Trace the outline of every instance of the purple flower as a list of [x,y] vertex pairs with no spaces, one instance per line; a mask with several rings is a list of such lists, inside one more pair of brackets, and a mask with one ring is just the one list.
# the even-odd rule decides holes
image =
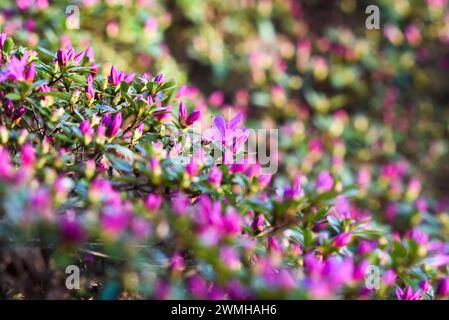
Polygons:
[[25,52],[20,60],[17,57],[13,56],[7,68],[6,76],[13,80],[15,82],[20,81],[24,81],[30,83],[33,81],[35,73],[35,68],[33,63],[29,64],[28,70],[26,67],[28,63],[28,52]]
[[361,255],[366,254],[372,251],[377,247],[377,243],[375,241],[361,240],[358,245],[357,247],[356,254],[357,254]]
[[169,283],[165,280],[161,279],[157,279],[155,282],[154,287],[154,295],[157,300],[161,300],[166,299],[169,297],[171,288]]
[[0,145],[0,164],[1,162],[0,169],[0,178],[2,179],[6,178],[6,179],[10,178],[13,174],[13,167],[11,163],[11,159],[8,151],[4,146]]
[[182,193],[179,192],[175,194],[171,200],[172,210],[173,208],[174,213],[180,216],[186,214],[188,209],[190,205],[189,199]]
[[436,292],[438,296],[445,297],[449,295],[449,277],[448,277],[441,279],[438,284]]
[[259,185],[263,188],[267,187],[270,183],[272,179],[272,175],[266,174],[261,174],[263,175],[259,175],[257,179]]
[[151,227],[150,223],[145,219],[141,217],[135,217],[132,219],[131,226],[132,234],[136,240],[143,240],[147,238],[150,235]]
[[356,281],[360,281],[365,278],[365,275],[368,268],[370,264],[370,262],[368,259],[364,259],[354,268],[353,279]]
[[87,84],[85,90],[86,96],[89,100],[93,99],[95,94],[94,95],[93,83],[93,79],[92,75],[89,74],[87,78]]
[[343,247],[350,243],[351,237],[351,233],[349,232],[347,233],[341,233],[336,236],[332,242],[335,247]]
[[134,79],[135,74],[132,73],[127,75],[123,72],[125,71],[117,71],[117,70],[114,65],[111,68],[110,74],[108,77],[108,81],[111,85],[115,86],[119,85],[122,81],[129,83]]
[[180,102],[179,109],[178,118],[180,123],[185,123],[185,121],[187,117],[187,113],[186,109],[185,104],[184,102]]
[[237,270],[241,267],[240,258],[238,253],[234,248],[227,246],[225,247],[220,248],[220,254],[219,252],[220,259],[223,264],[223,265],[232,270]]
[[282,247],[280,245],[278,240],[274,237],[269,237],[267,241],[267,247],[269,251],[276,252],[280,252],[282,251]]
[[189,292],[195,298],[204,298],[206,295],[208,290],[207,289],[207,285],[205,281],[199,276],[194,276],[189,279],[187,283]]
[[169,269],[175,272],[179,272],[183,270],[184,268],[184,260],[182,256],[178,253],[175,253],[171,258],[170,260]]
[[215,187],[219,187],[221,183],[222,177],[222,172],[218,167],[215,166],[210,170],[208,180],[212,185],[214,185]]
[[413,292],[412,288],[409,286],[408,285],[404,291],[399,287],[397,287],[396,292],[396,296],[398,300],[419,300],[421,297],[421,295],[419,291]]
[[332,188],[334,183],[332,178],[328,171],[322,171],[317,177],[315,186],[318,190],[320,192],[329,192]]
[[382,279],[383,281],[387,286],[393,284],[396,280],[397,276],[395,271],[391,269],[387,269],[383,274]]
[[187,118],[187,113],[186,108],[184,102],[180,102],[179,108],[179,112],[178,116],[179,124],[184,127],[185,126],[189,126],[191,125],[198,120],[200,116],[200,112],[198,111],[193,111]]
[[153,81],[156,83],[160,83],[164,82],[164,75],[162,74],[160,74],[156,76]]
[[222,232],[227,235],[235,235],[241,232],[241,228],[242,220],[240,214],[232,208],[230,207],[226,215],[224,215],[221,222]]
[[26,112],[26,108],[22,106],[23,107],[16,108],[12,116],[12,121],[14,122],[22,118],[23,114]]
[[419,282],[419,286],[423,291],[425,293],[429,291],[430,286],[429,282],[428,282],[424,280],[423,280]]
[[237,115],[232,118],[229,122],[226,122],[221,116],[217,116],[212,123],[212,127],[204,131],[202,135],[203,139],[207,141],[214,142],[220,147],[232,148],[232,151],[235,153],[240,145],[245,143],[249,136],[249,131],[245,128],[238,128],[242,118],[242,114],[238,113]]
[[185,167],[186,172],[189,177],[194,177],[198,169],[198,164],[191,162],[189,162]]
[[283,195],[285,199],[295,199],[300,198],[304,196],[304,192],[301,186],[301,177],[297,174],[293,180],[293,185],[290,187],[286,187],[283,193]]
[[129,212],[120,205],[111,206],[106,207],[101,215],[101,225],[102,229],[105,233],[114,237],[119,235],[123,231],[127,228],[131,220],[131,216]]
[[73,49],[68,48],[70,49],[67,50],[63,49],[59,49],[57,52],[56,59],[58,63],[61,66],[65,66],[72,58],[73,60],[74,54]]
[[407,233],[414,242],[420,245],[426,245],[428,241],[428,234],[425,233],[421,231],[416,227],[412,229],[411,232]]
[[200,118],[201,112],[199,111],[194,111],[188,115],[186,122],[186,125],[189,126],[193,124],[195,122]]
[[62,236],[64,240],[70,243],[77,243],[84,240],[86,237],[86,233],[79,221],[76,219],[76,215],[74,211],[70,211],[60,219],[59,224],[59,229]]
[[21,149],[21,158],[20,156],[21,161],[21,165],[26,168],[31,167],[33,166],[36,158],[35,151],[34,147],[30,144],[28,143],[24,145],[23,145]]
[[162,199],[160,195],[152,193],[149,193],[146,198],[145,200],[145,204],[146,208],[152,212],[154,212],[158,211],[162,202]]
[[84,137],[85,136],[91,137],[93,133],[93,130],[90,124],[89,120],[85,119],[87,120],[84,120],[80,123],[79,128]]
[[111,120],[106,132],[106,134],[108,137],[112,137],[116,135],[120,128],[122,123],[122,116],[121,112],[117,112]]
[[107,114],[104,115],[101,122],[103,126],[108,127],[110,125],[111,121],[111,115],[107,113]]
[[263,230],[264,222],[264,215],[262,214],[258,214],[254,219],[251,226],[253,231],[258,232],[262,231]]
[[6,33],[2,32],[0,34],[0,51],[4,50],[3,49],[4,42],[5,42],[7,37]]

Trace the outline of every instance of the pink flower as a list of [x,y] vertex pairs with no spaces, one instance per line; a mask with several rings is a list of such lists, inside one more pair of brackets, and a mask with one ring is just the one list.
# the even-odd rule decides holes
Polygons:
[[372,251],[377,247],[377,243],[375,241],[361,240],[358,245],[357,247],[356,254],[357,254],[361,255],[366,254]]
[[64,240],[71,243],[77,243],[84,240],[87,236],[86,232],[83,228],[79,221],[76,219],[76,215],[74,211],[69,211],[59,220],[59,226],[60,232]]
[[341,233],[334,238],[333,242],[332,242],[334,246],[339,247],[343,247],[350,243],[351,237],[351,233],[349,232],[347,233]]
[[131,216],[129,212],[124,208],[119,205],[117,206],[106,206],[101,215],[101,226],[103,231],[112,236],[117,236],[125,230],[128,226],[131,221]]
[[210,170],[208,180],[212,185],[214,185],[215,187],[219,187],[221,183],[222,177],[222,172],[218,167],[215,166]]
[[404,291],[399,287],[397,287],[396,292],[396,296],[398,300],[418,300],[421,298],[421,294],[419,291],[413,292],[412,288],[409,286],[408,285]]
[[241,228],[242,220],[240,214],[236,211],[234,209],[230,208],[227,213],[227,214],[223,216],[221,223],[222,227],[222,232],[227,235],[235,235],[241,232]]
[[240,258],[238,253],[234,248],[227,246],[225,247],[220,248],[220,254],[219,252],[220,259],[223,264],[223,265],[232,270],[237,270],[241,267]]
[[170,260],[169,269],[176,272],[182,271],[184,268],[184,260],[183,258],[179,253],[175,253],[171,258]]
[[258,214],[253,221],[251,226],[253,231],[259,232],[263,230],[264,222],[264,215],[262,214]]
[[35,150],[31,144],[28,143],[24,145],[21,150],[21,165],[26,168],[31,167],[33,166],[36,158],[35,151]]
[[85,119],[87,120],[84,120],[80,123],[79,128],[84,137],[92,137],[93,133],[93,130],[90,124],[89,120]]
[[204,279],[199,276],[192,276],[188,281],[188,288],[191,295],[195,298],[205,298],[208,290],[207,287],[207,284]]
[[159,83],[157,84],[164,82],[164,75],[162,74],[160,74],[156,76],[153,81],[156,83]]
[[393,284],[396,280],[397,276],[395,271],[391,269],[387,269],[383,274],[382,279],[384,283],[388,286]]
[[199,119],[200,115],[200,111],[193,111],[188,117],[187,115],[186,108],[184,102],[181,102],[179,106],[179,112],[178,116],[179,124],[184,127],[185,126],[189,126],[191,125]]
[[286,199],[296,199],[300,198],[304,196],[304,191],[301,186],[301,176],[297,174],[293,180],[293,183],[291,187],[286,187],[283,193],[283,197]]
[[95,94],[94,95],[93,82],[93,78],[91,74],[89,74],[87,78],[87,84],[85,90],[86,96],[89,100],[93,99]]
[[191,162],[189,162],[185,167],[186,172],[189,177],[192,177],[196,175],[198,168],[198,164]]
[[151,230],[151,226],[149,222],[145,219],[141,217],[134,217],[131,223],[131,227],[132,233],[135,239],[139,240],[143,240],[147,238],[150,234]]
[[323,171],[317,176],[315,187],[317,188],[319,192],[328,192],[331,190],[332,190],[334,182],[333,181],[332,177],[329,173],[328,171]]
[[158,211],[162,202],[162,199],[160,195],[152,193],[151,193],[146,196],[145,204],[146,208],[152,212],[154,212]]
[[0,178],[3,179],[12,177],[13,173],[13,168],[8,150],[3,146],[0,145],[0,164],[1,162],[0,169]]
[[441,279],[438,284],[436,292],[438,296],[444,297],[449,296],[449,277],[448,277]]
[[116,86],[117,86],[123,81],[130,83],[134,78],[135,74],[132,73],[127,75],[123,72],[125,71],[117,71],[117,70],[114,65],[111,68],[110,74],[108,77],[108,81],[111,85]]
[[204,131],[202,135],[204,140],[216,143],[218,147],[222,147],[231,149],[234,154],[237,151],[239,146],[243,145],[249,137],[249,131],[245,128],[238,128],[242,118],[242,114],[238,113],[237,115],[232,118],[229,122],[226,122],[221,116],[217,116],[212,123],[212,127]]
[[364,259],[354,268],[353,277],[354,280],[356,281],[360,281],[364,279],[365,277],[366,272],[370,264],[370,262],[368,259]]
[[[120,128],[122,123],[122,116],[121,112],[117,112],[111,120],[109,124],[107,129],[106,134],[108,137],[112,137],[116,135]],[[107,118],[106,121],[107,122],[108,122]]]
[[18,59],[17,57],[13,56],[7,68],[6,76],[13,80],[14,82],[23,81],[30,83],[33,81],[35,73],[34,63],[31,63],[27,69],[28,59],[28,52],[25,52],[22,57],[23,58]]
[[220,91],[215,91],[211,93],[208,100],[211,105],[215,107],[218,107],[223,104],[224,100],[224,96],[222,92]]
[[7,37],[6,33],[2,32],[0,34],[0,51],[2,51],[4,43],[5,42]]
[[189,199],[182,193],[178,192],[172,197],[171,202],[172,208],[175,214],[176,214],[180,216],[186,214],[190,205]]
[[425,293],[429,291],[430,286],[429,282],[428,282],[424,280],[423,280],[419,282],[419,286],[422,290]]

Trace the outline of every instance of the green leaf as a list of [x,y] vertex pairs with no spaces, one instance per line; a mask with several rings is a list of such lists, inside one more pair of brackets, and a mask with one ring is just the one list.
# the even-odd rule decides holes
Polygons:
[[17,93],[9,93],[6,95],[6,99],[7,98],[14,101],[22,99],[21,98],[21,96]]
[[99,110],[103,110],[111,112],[116,112],[116,110],[110,106],[105,105],[101,105],[98,104],[94,105],[94,109],[95,108]]
[[3,52],[7,53],[11,52],[14,47],[14,40],[13,42],[12,38],[8,37],[5,41],[3,45]]
[[48,80],[46,79],[41,79],[43,80],[39,80],[33,83],[31,86],[32,89],[39,88],[39,87],[48,83]]
[[125,92],[120,93],[122,94],[122,95],[133,108],[135,109],[136,107],[135,101]]
[[54,91],[51,91],[47,92],[36,92],[32,94],[39,97],[44,96],[51,96],[60,98],[67,101],[68,100],[70,99],[70,93],[66,92]]
[[340,232],[341,227],[340,224],[339,220],[333,216],[327,216],[327,220],[328,222],[332,227],[335,231]]
[[128,173],[132,173],[133,171],[132,167],[127,161],[120,159],[109,153],[105,153],[106,156],[111,162],[114,169]]

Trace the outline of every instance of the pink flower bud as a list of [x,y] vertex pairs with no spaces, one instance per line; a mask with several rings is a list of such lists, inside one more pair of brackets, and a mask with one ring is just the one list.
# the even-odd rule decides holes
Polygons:
[[186,108],[184,102],[180,102],[179,108],[179,112],[178,116],[179,122],[181,125],[184,124],[187,118]]
[[219,187],[221,183],[222,177],[222,171],[217,167],[213,167],[210,171],[208,181],[213,185],[216,187]]
[[264,215],[262,214],[258,214],[253,221],[251,226],[253,230],[259,232],[263,230],[264,222]]
[[186,121],[186,125],[190,126],[191,125],[195,122],[200,118],[200,113],[201,115],[200,111],[193,111],[188,117]]
[[335,237],[333,241],[333,245],[337,247],[343,247],[350,243],[351,237],[351,233],[341,233]]
[[121,112],[119,112],[115,114],[115,115],[112,119],[110,124],[108,127],[106,134],[108,137],[112,137],[116,135],[120,128],[122,123],[122,116]]
[[436,294],[442,297],[444,297],[449,296],[449,277],[448,277],[441,279],[438,284]]
[[156,83],[160,83],[164,82],[164,75],[162,74],[157,75],[154,79],[155,84]]
[[155,212],[159,210],[162,200],[161,196],[157,194],[149,193],[146,198],[145,203],[146,208],[152,212]]

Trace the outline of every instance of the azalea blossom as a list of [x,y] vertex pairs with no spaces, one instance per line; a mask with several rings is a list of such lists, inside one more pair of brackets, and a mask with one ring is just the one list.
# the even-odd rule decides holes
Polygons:
[[235,154],[239,149],[247,140],[249,136],[249,132],[247,128],[238,128],[242,118],[242,114],[238,113],[229,121],[225,121],[223,117],[217,116],[212,122],[212,127],[206,130],[202,133],[202,137],[205,141],[212,142],[217,147],[223,151],[223,163],[228,164],[233,163],[232,158],[232,154]]

